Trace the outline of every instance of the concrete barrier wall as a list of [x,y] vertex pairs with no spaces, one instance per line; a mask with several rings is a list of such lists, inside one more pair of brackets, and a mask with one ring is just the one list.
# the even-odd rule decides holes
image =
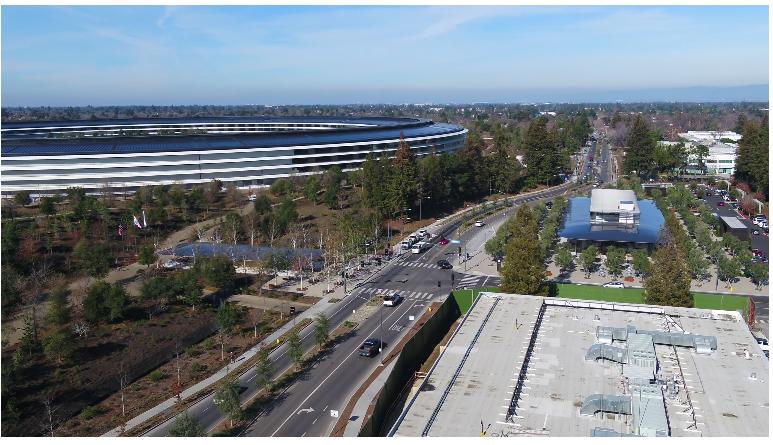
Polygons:
[[430,319],[414,335],[404,346],[397,360],[393,369],[376,398],[376,402],[369,407],[370,417],[364,421],[358,436],[365,437],[375,437],[384,436],[385,422],[393,405],[403,390],[430,355],[436,346],[443,338],[454,321],[458,319],[461,314],[458,306],[454,298],[449,296]]

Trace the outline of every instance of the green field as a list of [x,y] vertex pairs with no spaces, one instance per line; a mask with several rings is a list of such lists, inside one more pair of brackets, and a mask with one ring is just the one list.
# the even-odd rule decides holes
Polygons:
[[[557,284],[558,296],[566,298],[637,304],[644,304],[643,290],[634,288],[616,289],[592,285],[568,284]],[[717,309],[733,311],[740,311],[745,315],[748,310],[748,296],[728,295],[693,292],[695,307],[702,309]],[[462,314],[466,313],[471,305],[471,298],[475,297],[482,291],[497,292],[497,288],[476,289],[472,291],[473,297],[470,290],[454,290],[452,294],[460,308]]]

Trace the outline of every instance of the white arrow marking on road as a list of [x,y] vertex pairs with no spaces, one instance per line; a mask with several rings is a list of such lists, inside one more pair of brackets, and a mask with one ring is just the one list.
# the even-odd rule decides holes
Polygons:
[[297,413],[297,414],[306,413],[310,413],[314,411],[315,410],[311,407],[304,409],[300,409]]

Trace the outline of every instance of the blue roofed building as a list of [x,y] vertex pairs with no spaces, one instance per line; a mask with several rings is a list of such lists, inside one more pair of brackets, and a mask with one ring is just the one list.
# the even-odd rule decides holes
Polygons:
[[596,244],[603,249],[611,245],[633,248],[643,248],[652,249],[658,242],[665,218],[652,200],[637,200],[635,193],[630,190],[604,189],[593,189],[590,197],[578,197],[570,199],[568,213],[558,235],[574,246],[576,251],[580,251],[592,244]]

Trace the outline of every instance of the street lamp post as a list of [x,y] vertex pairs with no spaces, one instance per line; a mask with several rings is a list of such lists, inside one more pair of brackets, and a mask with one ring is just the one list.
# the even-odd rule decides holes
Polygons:
[[383,340],[384,336],[383,329],[383,303],[379,311],[380,317],[380,331],[381,333],[379,341],[380,341],[379,349],[380,361],[381,365],[383,365],[383,346],[384,348]]

